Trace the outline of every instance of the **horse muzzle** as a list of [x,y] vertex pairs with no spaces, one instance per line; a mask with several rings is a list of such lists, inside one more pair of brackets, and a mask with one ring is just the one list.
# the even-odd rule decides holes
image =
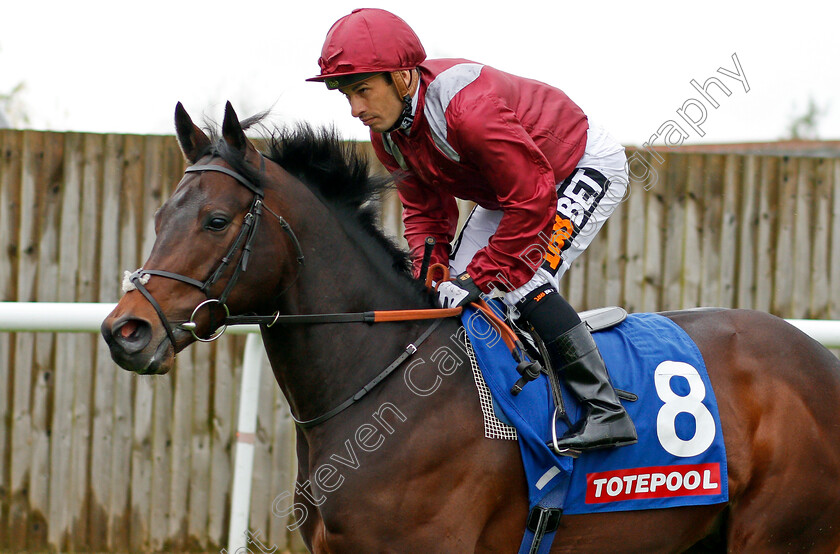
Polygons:
[[168,372],[174,363],[174,348],[165,332],[156,331],[150,322],[141,318],[129,316],[115,317],[112,313],[103,323],[101,327],[101,333],[109,348],[113,361],[126,370],[145,375],[152,374],[163,374]]

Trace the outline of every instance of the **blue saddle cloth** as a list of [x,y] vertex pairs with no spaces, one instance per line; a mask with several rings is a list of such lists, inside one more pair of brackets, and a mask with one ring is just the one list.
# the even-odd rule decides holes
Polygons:
[[[560,508],[567,514],[663,508],[689,505],[722,503],[728,500],[726,457],[716,400],[702,357],[697,347],[684,331],[669,319],[655,314],[632,314],[621,324],[593,335],[605,360],[615,387],[638,394],[639,401],[623,403],[637,428],[639,443],[630,446],[586,452],[576,460],[555,454],[545,445],[552,437],[551,423],[554,407],[548,380],[544,375],[525,386],[520,395],[512,396],[510,389],[520,376],[505,344],[480,313],[468,308],[462,319],[500,419],[516,428],[528,486],[530,507],[537,505]],[[581,407],[568,391],[564,391],[566,410],[573,423],[582,416]],[[558,420],[556,432],[560,437],[568,428]]]

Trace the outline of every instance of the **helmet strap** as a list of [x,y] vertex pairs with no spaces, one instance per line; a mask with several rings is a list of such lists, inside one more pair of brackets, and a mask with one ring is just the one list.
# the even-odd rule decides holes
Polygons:
[[[401,75],[401,71],[394,71],[390,73],[398,94],[400,98],[403,98],[409,94],[408,87],[405,83]],[[413,80],[413,70],[409,70],[411,75]]]
[[[392,71],[391,76],[397,92],[403,103],[403,108],[401,113],[391,128],[385,131],[389,133],[398,129],[406,131],[411,127],[415,116],[412,112],[412,99],[409,92],[409,88],[403,80],[400,71]],[[412,80],[414,76],[413,68],[410,72]]]

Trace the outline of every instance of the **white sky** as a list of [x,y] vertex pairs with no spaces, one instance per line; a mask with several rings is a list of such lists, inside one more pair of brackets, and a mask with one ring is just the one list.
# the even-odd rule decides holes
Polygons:
[[[393,10],[417,31],[430,57],[464,57],[559,87],[625,144],[642,144],[668,119],[677,119],[690,133],[689,143],[779,139],[794,116],[804,113],[810,97],[828,113],[820,119],[820,138],[840,140],[840,2],[832,1],[743,2],[731,1],[514,2],[417,1],[367,4]],[[22,81],[26,86],[21,97],[33,129],[154,134],[172,134],[174,104],[180,100],[197,122],[205,113],[219,122],[225,101],[231,100],[241,118],[273,106],[274,121],[304,120],[317,124],[334,123],[347,138],[367,139],[367,130],[350,116],[346,101],[337,93],[303,80],[318,73],[317,60],[325,34],[333,22],[360,4],[336,0],[143,1],[139,2],[0,0],[0,95]],[[675,111],[691,98],[701,99],[689,81],[705,82],[710,76],[717,76],[733,91],[729,97],[713,92],[721,107],[708,109],[702,137],[683,123]],[[716,72],[719,67],[735,71],[732,55],[736,53],[750,89]]]

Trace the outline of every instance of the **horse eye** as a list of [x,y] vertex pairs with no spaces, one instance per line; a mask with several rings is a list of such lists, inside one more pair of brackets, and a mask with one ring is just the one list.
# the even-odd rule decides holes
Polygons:
[[209,219],[205,224],[205,228],[212,231],[221,231],[225,229],[229,224],[229,220],[222,217],[216,216]]

